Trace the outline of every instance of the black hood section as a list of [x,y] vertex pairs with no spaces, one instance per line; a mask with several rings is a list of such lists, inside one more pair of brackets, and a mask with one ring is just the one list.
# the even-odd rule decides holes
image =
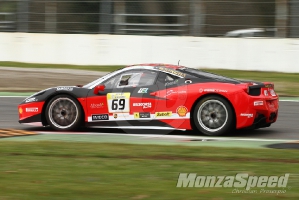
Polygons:
[[62,94],[68,94],[76,98],[84,98],[87,96],[88,92],[90,89],[73,86],[59,86],[57,87],[49,88],[45,90],[38,92],[28,97],[21,102],[21,104],[31,103],[36,102],[46,101],[50,96]]

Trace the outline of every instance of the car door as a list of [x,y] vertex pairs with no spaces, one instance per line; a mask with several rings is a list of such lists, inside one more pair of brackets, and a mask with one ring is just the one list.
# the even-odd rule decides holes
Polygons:
[[158,75],[158,71],[148,70],[129,70],[116,75],[102,83],[105,87],[104,91],[99,91],[99,94],[94,94],[93,89],[89,92],[87,100],[87,121],[94,124],[101,122],[102,126],[105,122],[105,124],[117,125],[114,123],[106,123],[108,122],[123,121],[127,123],[121,125],[131,126],[129,125],[136,125],[128,122],[130,121],[150,120],[155,110],[157,99],[156,93],[159,89],[155,83]]
[[[157,81],[158,88],[162,89],[159,92],[158,97],[160,97],[157,101],[157,107],[156,111],[159,112],[165,112],[164,114],[168,113],[169,118],[169,119],[173,118],[173,119],[184,117],[185,117],[188,111],[188,110],[185,106],[187,99],[187,87],[186,80],[177,76],[163,72],[160,72]],[[167,116],[163,118],[168,119]]]

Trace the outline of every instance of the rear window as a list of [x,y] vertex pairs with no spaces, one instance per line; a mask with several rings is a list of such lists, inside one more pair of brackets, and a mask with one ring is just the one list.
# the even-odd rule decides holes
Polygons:
[[206,79],[213,79],[227,81],[236,83],[240,83],[241,82],[235,79],[219,75],[203,71],[197,69],[187,68],[178,69],[178,71],[180,71],[192,76],[199,78]]

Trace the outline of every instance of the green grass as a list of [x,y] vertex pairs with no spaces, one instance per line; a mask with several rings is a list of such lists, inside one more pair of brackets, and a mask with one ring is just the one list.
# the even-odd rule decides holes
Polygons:
[[[13,142],[1,141],[0,146],[0,199],[102,199],[181,199],[191,200],[196,199],[279,199],[289,198],[299,199],[299,181],[297,177],[299,164],[298,157],[299,152],[294,150],[242,149],[202,147],[171,146],[139,145],[86,143],[50,142]],[[197,173],[197,175],[234,175],[238,173],[248,173],[252,175],[276,175],[280,176],[290,172],[289,179],[285,194],[238,194],[232,193],[233,188],[176,188],[179,173]]]
[[[274,72],[252,71],[232,70],[216,69],[202,69],[202,70],[234,78],[258,81],[269,82],[273,82],[275,85],[275,89],[277,93],[281,96],[299,96],[299,73],[284,73]],[[67,69],[75,69],[86,70],[103,71],[107,72],[114,71],[125,66],[96,66],[92,65],[90,66],[76,65],[44,64],[21,63],[15,62],[0,62],[0,66],[14,67],[35,68],[44,68]]]

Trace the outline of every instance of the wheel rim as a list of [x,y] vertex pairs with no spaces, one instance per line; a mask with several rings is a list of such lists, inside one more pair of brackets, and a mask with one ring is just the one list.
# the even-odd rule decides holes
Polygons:
[[228,112],[225,105],[220,101],[218,100],[209,100],[205,102],[199,107],[197,114],[197,118],[199,123],[201,127],[207,131],[211,132],[215,132],[223,128],[225,125],[228,119]]
[[49,118],[52,124],[58,128],[63,129],[65,129],[71,127],[76,121],[78,117],[78,109],[75,103],[75,102],[68,98],[59,98],[55,100],[51,103],[48,113],[49,117]]

